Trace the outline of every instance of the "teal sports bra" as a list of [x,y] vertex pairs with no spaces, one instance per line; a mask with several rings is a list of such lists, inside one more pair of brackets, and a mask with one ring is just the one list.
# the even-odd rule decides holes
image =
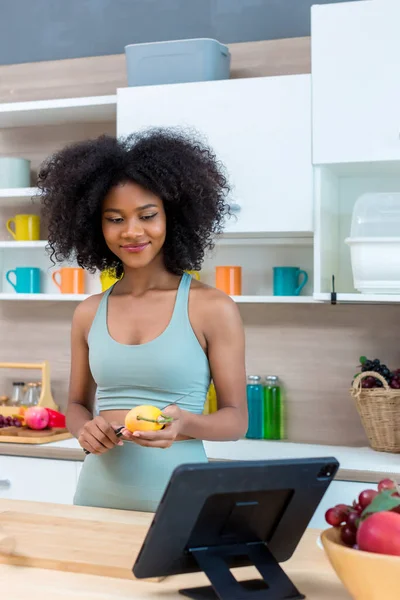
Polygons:
[[162,409],[174,402],[183,409],[198,414],[202,414],[210,382],[210,370],[208,360],[192,328],[188,313],[188,300],[192,278],[190,274],[184,273],[179,284],[172,316],[167,328],[156,338],[146,343],[138,345],[125,345],[114,340],[109,333],[107,323],[108,299],[113,287],[106,291],[100,302],[88,335],[89,363],[92,375],[97,386],[97,402],[99,411],[124,409],[128,410],[141,404],[150,404]]

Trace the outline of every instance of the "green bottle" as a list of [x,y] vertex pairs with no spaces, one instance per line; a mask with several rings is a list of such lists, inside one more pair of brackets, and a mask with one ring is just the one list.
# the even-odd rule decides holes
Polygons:
[[281,399],[281,390],[279,384],[279,378],[276,376],[267,376],[265,379],[264,394],[264,439],[277,440],[282,439],[282,420],[283,415]]

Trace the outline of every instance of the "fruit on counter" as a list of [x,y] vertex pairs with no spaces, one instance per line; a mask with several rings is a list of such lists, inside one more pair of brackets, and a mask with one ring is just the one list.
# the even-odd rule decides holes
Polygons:
[[49,416],[49,418],[48,427],[53,428],[66,428],[66,419],[65,415],[57,411],[53,410],[54,409],[45,408]]
[[[34,407],[18,407],[18,413],[9,417],[5,417],[0,414],[0,427],[10,426],[10,424],[18,427],[27,426],[31,429],[56,428],[66,429],[66,419],[65,415],[55,410],[43,407],[36,406]],[[43,427],[36,427],[36,419],[37,409],[44,410],[48,413],[48,423]],[[29,424],[26,420],[26,415],[28,412]],[[46,421],[46,417],[42,415],[42,421]],[[44,415],[41,411],[38,413]]]
[[360,523],[356,537],[357,544],[359,549],[364,551],[391,555],[400,556],[400,515],[396,513],[388,511],[374,513]]
[[347,546],[361,550],[386,554],[392,554],[400,556],[400,489],[394,480],[387,478],[380,481],[377,490],[367,489],[362,491],[352,505],[339,504],[327,510],[325,516],[326,522],[333,527],[340,528],[340,539]]
[[22,425],[21,420],[16,416],[6,416],[0,415],[0,428],[10,427],[12,426],[17,427],[21,427]]
[[48,427],[49,421],[49,415],[47,411],[44,407],[34,406],[27,409],[24,416],[26,425],[31,429],[38,430],[44,429]]
[[[380,374],[387,382],[392,389],[400,389],[400,369],[390,370],[388,366],[384,364],[382,364],[378,358],[371,360],[364,356],[360,356],[361,372],[375,372]],[[370,389],[384,386],[383,383],[378,379],[372,376],[367,376],[362,381],[362,387],[366,389]]]
[[163,415],[161,410],[151,405],[141,405],[136,407],[135,407],[128,412],[125,418],[125,426],[130,432],[141,431],[154,431],[161,430],[166,424],[171,423],[173,419]]

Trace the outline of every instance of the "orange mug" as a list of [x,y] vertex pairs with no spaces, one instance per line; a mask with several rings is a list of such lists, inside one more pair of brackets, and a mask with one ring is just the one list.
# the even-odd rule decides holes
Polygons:
[[216,266],[216,288],[217,288],[229,295],[235,296],[236,295],[241,295],[242,291],[242,268],[239,266]]
[[[54,282],[63,294],[84,294],[84,270],[80,268],[72,267],[64,267],[52,273],[52,278]],[[57,278],[59,275],[59,281]]]

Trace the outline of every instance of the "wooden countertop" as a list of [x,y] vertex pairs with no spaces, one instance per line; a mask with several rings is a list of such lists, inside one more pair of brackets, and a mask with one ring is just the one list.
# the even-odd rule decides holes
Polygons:
[[[178,588],[208,584],[206,577],[202,573],[168,578],[161,582],[153,582],[124,579],[60,571],[0,564],[0,591],[5,600],[108,600],[133,600],[161,599],[170,600],[183,598],[178,592]],[[333,571],[324,553],[317,545],[318,531],[310,529],[306,531],[293,557],[282,566],[302,593],[306,595],[307,600],[351,600],[349,596]],[[143,526],[148,526],[152,518],[151,514],[112,510],[17,501],[0,500],[0,512],[7,511],[23,513],[35,519],[58,517],[65,517],[80,521],[94,520],[113,525],[117,528],[125,524],[130,527],[137,526],[143,537]],[[243,577],[252,576],[251,569],[242,569]],[[118,544],[118,537],[114,543]]]
[[0,455],[11,456],[16,456],[30,458],[38,458],[59,460],[76,461],[83,462],[85,455],[82,449],[78,447],[65,447],[53,445],[51,444],[37,445],[12,444],[0,442]]

